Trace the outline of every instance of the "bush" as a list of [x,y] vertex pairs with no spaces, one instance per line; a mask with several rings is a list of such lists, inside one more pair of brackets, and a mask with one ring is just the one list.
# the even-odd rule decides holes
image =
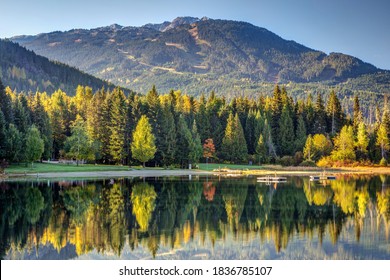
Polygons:
[[317,166],[323,168],[328,167],[332,167],[333,165],[333,161],[331,157],[329,156],[325,156],[327,157],[323,157],[317,162]]
[[387,166],[388,164],[387,159],[383,158],[380,160],[380,161],[379,165],[382,166]]
[[294,164],[294,158],[291,156],[284,156],[279,160],[281,165],[284,166],[293,166]]
[[303,159],[303,153],[300,151],[299,151],[295,153],[294,158],[294,165],[298,166],[299,165],[302,163]]
[[308,160],[303,161],[302,164],[301,162],[299,166],[308,167],[317,167],[317,166],[314,161]]

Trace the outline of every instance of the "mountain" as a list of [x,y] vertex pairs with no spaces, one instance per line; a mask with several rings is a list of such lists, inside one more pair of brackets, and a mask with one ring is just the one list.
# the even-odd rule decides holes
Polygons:
[[103,87],[108,88],[114,88],[114,85],[88,74],[82,72],[77,69],[58,62],[54,62],[44,57],[37,55],[33,52],[26,49],[13,42],[5,40],[0,40],[0,78],[5,86],[9,86],[18,91],[44,91],[51,93],[58,89],[62,89],[70,95],[74,94],[75,90],[78,85],[90,86],[95,90],[99,89]]
[[[214,90],[218,93],[229,94],[248,92],[256,92],[275,83],[322,84],[333,86],[338,85],[345,89],[357,88],[368,91],[390,91],[390,72],[379,69],[354,57],[339,53],[327,54],[323,52],[311,49],[298,43],[284,39],[266,29],[242,22],[204,18],[181,17],[172,21],[159,24],[150,24],[140,27],[125,27],[116,25],[88,30],[76,29],[64,32],[55,32],[33,36],[20,36],[10,39],[43,56],[77,67],[83,71],[116,84],[146,93],[154,83],[160,91],[167,91],[171,89],[179,89],[194,94]],[[368,81],[378,80],[374,90]]]

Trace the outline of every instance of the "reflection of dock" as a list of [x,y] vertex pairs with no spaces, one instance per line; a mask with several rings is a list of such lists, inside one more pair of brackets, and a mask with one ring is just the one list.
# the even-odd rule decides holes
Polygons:
[[274,183],[280,183],[287,182],[287,178],[285,177],[278,177],[267,176],[263,177],[259,177],[257,178],[257,182]]
[[316,181],[331,180],[336,180],[336,176],[330,175],[329,176],[325,175],[320,175],[316,176],[310,176],[310,181]]

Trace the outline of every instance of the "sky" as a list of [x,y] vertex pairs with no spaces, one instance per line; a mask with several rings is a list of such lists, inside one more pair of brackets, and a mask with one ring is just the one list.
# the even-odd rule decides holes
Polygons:
[[245,21],[267,29],[286,39],[295,41],[308,47],[328,53],[333,52],[339,52],[357,57],[382,69],[390,69],[390,0],[240,0],[236,1],[228,0],[105,0],[0,0],[1,13],[0,20],[0,38],[9,38],[16,35],[32,35],[56,31],[64,31],[76,28],[93,28],[110,25],[116,23],[125,26],[139,26],[149,23],[160,23],[166,21],[171,21],[178,16],[209,17],[215,19],[223,19]]

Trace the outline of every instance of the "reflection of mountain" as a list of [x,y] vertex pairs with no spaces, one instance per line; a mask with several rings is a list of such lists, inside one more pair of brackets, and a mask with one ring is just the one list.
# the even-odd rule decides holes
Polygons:
[[[65,185],[41,183],[13,183],[1,183],[0,202],[0,250],[1,258],[54,259],[80,258],[117,258],[208,259],[307,258],[390,258],[390,251],[385,249],[385,245],[377,242],[388,242],[390,230],[390,189],[381,186],[379,176],[371,179],[342,178],[327,185],[308,185],[308,181],[297,178],[277,189],[253,183],[250,179],[207,179],[207,186],[202,180],[188,181],[166,179],[134,183],[126,181],[120,181],[112,185],[104,181],[88,182],[82,186],[77,182]],[[213,197],[211,201],[208,190],[212,187]]]

